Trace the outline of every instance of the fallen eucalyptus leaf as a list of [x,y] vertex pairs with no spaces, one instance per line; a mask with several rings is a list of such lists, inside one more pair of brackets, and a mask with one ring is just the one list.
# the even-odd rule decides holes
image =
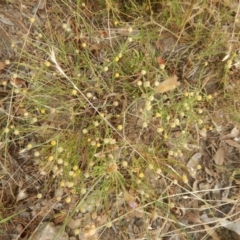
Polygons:
[[55,227],[53,223],[45,223],[41,225],[40,225],[34,233],[34,234],[27,239],[47,240],[55,239],[60,240],[67,240],[68,238],[68,236],[66,232],[59,232],[59,230]]
[[207,174],[213,177],[215,177],[215,173],[210,169],[206,167],[204,169]]
[[180,85],[180,83],[176,80],[178,79],[176,75],[173,75],[173,76],[165,80],[158,85],[156,91],[158,93],[164,93],[168,91],[174,90],[176,87]]
[[6,65],[5,62],[0,62],[0,72],[4,69]]
[[140,34],[140,30],[136,29],[133,29],[130,27],[127,28],[127,27],[123,28],[120,28],[112,29],[112,33],[114,33],[124,36],[138,36]]
[[221,136],[221,140],[223,140],[237,137],[239,134],[239,129],[235,127],[234,127],[229,134],[227,134],[222,137]]
[[199,133],[203,138],[206,138],[207,136],[207,132],[206,128],[204,128],[200,130]]
[[211,236],[212,240],[221,240],[218,235],[213,228],[205,224],[204,223],[204,227],[208,235]]
[[28,196],[27,192],[26,194],[26,189],[22,189],[24,190],[20,190],[18,194],[16,202],[20,201],[21,200],[26,199]]
[[97,231],[97,229],[95,225],[91,223],[92,224],[87,225],[82,231],[83,234],[85,238],[89,238],[95,235],[96,235]]
[[194,179],[196,176],[197,165],[198,165],[201,159],[202,155],[201,153],[197,153],[193,155],[188,162],[187,165],[188,170],[190,174]]
[[237,222],[232,222],[228,220],[220,218],[214,218],[216,217],[210,218],[205,214],[204,213],[201,217],[201,220],[206,223],[218,223],[219,227],[223,227],[228,229],[229,230],[233,231],[239,235],[240,237],[240,220],[236,221]]
[[12,25],[15,25],[7,18],[2,14],[0,14],[0,21],[5,24],[8,25],[14,26]]
[[240,152],[240,144],[232,140],[225,140],[226,143],[231,146],[237,148]]
[[32,14],[37,14],[35,13],[39,10],[43,10],[45,8],[46,4],[46,0],[40,0],[36,2],[32,10]]
[[223,148],[221,146],[217,151],[213,157],[213,159],[217,165],[223,165],[225,157],[225,152]]
[[79,218],[75,219],[71,218],[69,222],[68,223],[68,227],[73,230],[79,228],[81,225],[82,221],[83,220]]
[[201,224],[202,222],[199,218],[198,214],[196,214],[192,212],[188,212],[184,215],[184,219],[186,219],[191,222],[197,224]]
[[91,215],[92,220],[96,220],[97,218],[97,212],[95,210]]
[[135,200],[135,197],[125,190],[124,191],[123,197],[126,202],[133,208],[136,208],[137,206],[137,204]]
[[153,210],[150,217],[150,223],[151,223],[157,219],[158,217],[158,215],[157,211]]

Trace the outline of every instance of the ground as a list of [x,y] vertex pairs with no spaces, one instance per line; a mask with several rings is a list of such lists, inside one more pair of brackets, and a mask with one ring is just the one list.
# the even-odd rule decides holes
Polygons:
[[60,0],[21,1],[8,0],[0,2],[0,135],[0,194],[0,235],[3,240],[29,239],[40,240],[64,239],[75,240],[136,239],[167,240],[240,239],[240,188],[240,131],[240,54],[239,32],[240,6],[239,1],[217,0],[192,1],[110,0],[100,1]]

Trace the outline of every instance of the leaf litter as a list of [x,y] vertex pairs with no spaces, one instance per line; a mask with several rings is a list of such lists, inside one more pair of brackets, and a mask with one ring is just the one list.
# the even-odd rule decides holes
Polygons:
[[214,162],[218,165],[223,165],[225,158],[225,152],[223,148],[224,147],[220,147],[216,152],[213,157]]
[[[14,155],[19,163],[15,181],[17,181],[19,169],[29,171],[23,176],[29,176],[30,181],[26,182],[23,190],[18,190],[11,179],[2,183],[10,183],[11,190],[16,194],[11,195],[4,190],[3,202],[5,206],[12,207],[11,202],[17,203],[17,208],[31,202],[33,198],[37,203],[29,204],[31,215],[39,219],[34,227],[30,226],[26,238],[31,235],[36,239],[47,239],[51,233],[60,233],[58,227],[65,221],[69,212],[73,211],[75,215],[68,218],[69,222],[66,231],[72,239],[148,239],[156,239],[160,238],[171,239],[186,239],[186,234],[191,228],[193,239],[202,239],[210,235],[213,239],[220,239],[219,227],[223,227],[238,234],[238,221],[216,217],[223,210],[220,203],[233,202],[238,193],[236,184],[237,172],[234,176],[228,167],[232,168],[228,161],[228,151],[230,146],[239,150],[238,142],[234,140],[239,134],[238,128],[234,127],[230,133],[222,136],[222,130],[227,122],[218,122],[221,118],[213,113],[212,125],[220,126],[214,131],[208,126],[210,119],[203,123],[205,128],[201,128],[199,137],[195,131],[194,124],[186,120],[196,109],[191,103],[195,95],[199,99],[205,96],[194,92],[189,97],[187,89],[193,87],[192,83],[182,79],[181,73],[171,74],[177,70],[185,69],[190,66],[190,76],[195,64],[195,57],[191,59],[191,54],[199,49],[189,49],[187,60],[181,65],[177,65],[178,60],[172,54],[184,59],[184,54],[174,48],[177,42],[173,41],[168,47],[162,46],[158,50],[162,57],[153,68],[159,68],[153,75],[161,70],[166,71],[164,75],[172,76],[155,86],[154,93],[146,90],[148,85],[154,84],[151,75],[141,76],[135,81],[138,85],[145,84],[139,93],[140,98],[136,100],[125,94],[128,99],[127,106],[120,106],[125,111],[121,115],[131,128],[129,132],[124,130],[124,138],[130,139],[132,144],[140,147],[127,152],[126,141],[120,146],[115,143],[121,138],[115,136],[115,132],[106,137],[103,143],[104,147],[96,150],[91,157],[84,147],[78,155],[83,156],[86,162],[90,158],[94,158],[93,162],[81,163],[82,178],[86,180],[82,186],[78,178],[71,182],[70,177],[75,172],[70,169],[67,183],[63,182],[61,187],[57,186],[58,176],[62,176],[61,165],[68,165],[61,158],[45,155],[39,159],[34,160],[38,154],[36,150],[27,147],[32,138],[42,138],[49,143],[47,136],[54,136],[55,129],[65,134],[72,129],[82,132],[80,141],[91,143],[91,148],[102,142],[98,138],[110,130],[101,129],[98,137],[84,139],[84,130],[81,125],[77,125],[77,120],[73,116],[69,117],[64,126],[60,126],[55,118],[47,116],[42,106],[46,106],[52,115],[59,113],[62,117],[67,113],[65,103],[71,101],[73,104],[72,108],[77,108],[76,117],[82,110],[81,121],[92,112],[92,108],[88,109],[84,112],[86,105],[79,107],[86,99],[79,98],[75,104],[76,95],[61,99],[61,95],[57,96],[60,105],[55,107],[47,102],[43,102],[29,111],[28,104],[20,104],[25,101],[25,90],[16,96],[17,104],[13,101],[15,110],[11,111],[11,105],[6,100],[2,105],[9,111],[11,118],[16,113],[16,123],[22,122],[30,128],[32,124],[26,116],[36,114],[41,119],[34,127],[40,126],[45,132],[48,127],[50,134],[39,134],[39,127],[27,141],[12,138],[8,141],[14,141],[10,152],[17,152],[21,149],[27,149],[19,158],[19,154]],[[96,62],[100,69],[105,59],[108,64],[111,54],[106,57],[108,46],[108,37],[112,37],[111,44],[115,47],[126,40],[130,43],[128,52],[134,49],[135,58],[139,58],[142,53],[137,46],[131,45],[134,38],[138,39],[141,35],[141,30],[129,27],[129,22],[126,27],[106,28],[106,33],[110,30],[111,35],[95,36],[93,40],[88,36],[88,31],[81,36],[87,36],[90,52],[97,52],[95,56],[101,56],[101,62]],[[94,96],[88,94],[89,98],[100,107],[108,103],[108,108],[101,107],[112,124],[117,127],[120,120],[110,116],[109,111],[117,115],[121,97],[115,99],[116,94],[110,91],[101,96],[101,90]],[[104,167],[103,176],[107,176],[100,185],[104,186],[112,177],[116,184],[126,184],[127,189],[120,187],[115,189],[115,184],[103,190],[107,193],[107,204],[100,202],[102,196],[96,189],[92,188],[93,177],[88,174],[98,172],[102,162]],[[27,80],[8,76],[8,83],[13,84],[2,87],[3,92],[14,87],[16,94],[24,87],[30,91],[34,89],[36,97],[42,94],[37,92],[38,88],[45,87],[53,83],[47,81],[35,88],[31,78]],[[94,81],[94,85],[90,86],[81,82],[84,94],[102,84],[108,89],[122,90],[118,74],[114,82],[116,89],[111,83],[108,65],[104,73],[99,74]],[[190,101],[182,106],[177,106],[180,110],[184,109],[183,114],[178,116],[178,121],[172,121],[177,114],[176,110],[171,108],[172,98],[165,93],[172,91],[178,87],[178,92],[187,91],[185,97]],[[73,195],[68,205],[64,200],[68,194],[77,191],[70,186],[74,183],[81,185],[81,195]],[[180,150],[178,143],[184,140],[177,135],[185,130],[191,132],[187,137],[190,143],[184,145],[184,150]],[[18,227],[18,236],[22,235],[26,226],[31,225],[28,219],[35,221],[29,217],[18,216],[23,224]],[[31,5],[34,13],[47,7],[46,1],[40,1]],[[28,167],[29,159],[33,160],[35,166],[39,166],[44,175],[34,174],[34,166]],[[44,184],[52,173],[54,186],[51,190]],[[162,105],[151,97],[156,92],[162,93],[160,99]],[[44,198],[36,199],[35,193],[41,190],[46,193]],[[156,108],[148,110],[152,105],[165,110],[162,115],[157,113]],[[137,154],[144,155],[144,162],[152,162],[141,169],[143,163]],[[61,87],[66,91],[68,85],[65,80],[59,79],[58,83],[65,82]],[[71,18],[69,31],[74,31],[78,34],[79,29],[73,27]],[[178,98],[174,105],[182,101],[181,93],[177,93],[174,97]],[[134,86],[126,90],[130,92],[137,92],[138,86]],[[185,42],[190,35],[187,30],[182,36]],[[195,24],[194,15],[189,22],[191,29]],[[116,61],[129,63],[130,59],[122,60],[117,56]],[[83,202],[77,210],[75,208],[78,202],[78,197]],[[75,58],[74,54],[69,54],[64,61]],[[140,72],[140,63],[131,68]],[[62,62],[58,67],[65,75]],[[207,106],[208,101],[206,96],[206,101],[199,107]],[[0,72],[5,69],[5,64],[0,65]],[[4,130],[3,136],[7,136],[9,129]],[[124,176],[124,180],[116,181],[119,176]],[[115,5],[109,5],[108,9],[114,10]],[[171,128],[167,128],[166,122],[171,122]],[[94,3],[86,7],[95,9]],[[9,166],[7,171],[14,170],[13,166]],[[167,53],[172,57],[165,61]],[[36,225],[38,235],[33,234]],[[224,5],[233,6],[225,0]],[[155,126],[162,135],[158,136]],[[47,145],[45,154],[51,148]],[[68,31],[68,41],[72,38]],[[52,28],[46,24],[46,30]],[[45,165],[44,159],[50,159]],[[56,159],[58,168],[53,163]],[[42,227],[41,222],[48,223]],[[85,64],[82,60],[80,68]],[[112,100],[114,108],[110,108]],[[64,32],[61,38],[64,42]],[[66,135],[64,141],[70,138]],[[108,146],[110,140],[113,146]],[[39,55],[43,54],[34,49]],[[82,44],[81,51],[85,51]],[[217,56],[220,60],[224,56]],[[38,142],[36,148],[42,144]],[[195,145],[195,149],[188,148]],[[132,67],[129,65],[126,72]],[[216,224],[210,221],[219,221]],[[74,124],[70,125],[73,118]],[[34,97],[30,94],[29,99]],[[59,203],[55,203],[56,198]]]
[[163,93],[173,90],[178,86],[181,84],[176,80],[178,79],[176,75],[171,76],[173,77],[168,78],[162,82],[157,86],[156,92],[159,93]]

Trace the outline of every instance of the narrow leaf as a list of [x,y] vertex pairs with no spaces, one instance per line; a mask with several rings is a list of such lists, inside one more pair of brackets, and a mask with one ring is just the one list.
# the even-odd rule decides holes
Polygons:
[[177,77],[178,76],[174,75],[173,76],[167,79],[160,83],[157,87],[157,93],[162,93],[173,90],[174,89],[181,84],[177,81]]
[[223,148],[221,146],[217,151],[213,157],[213,159],[217,165],[223,165],[225,157],[225,152]]

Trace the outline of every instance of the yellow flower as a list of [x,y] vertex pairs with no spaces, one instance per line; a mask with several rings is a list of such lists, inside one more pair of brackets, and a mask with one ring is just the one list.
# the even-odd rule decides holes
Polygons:
[[182,176],[182,180],[184,183],[188,183],[188,179],[186,175],[185,174]]
[[207,98],[209,100],[213,99],[212,98],[212,95],[208,95]]
[[118,130],[122,130],[123,128],[123,126],[122,125],[118,125],[117,128]]
[[42,194],[40,193],[38,193],[37,196],[38,199],[41,199],[42,198]]
[[122,161],[122,165],[123,167],[127,167],[128,165],[127,161]]
[[33,17],[32,17],[28,20],[32,23],[34,23],[35,22],[35,18]]
[[48,161],[53,161],[54,157],[53,156],[49,156],[48,159]]
[[65,200],[66,203],[70,203],[71,201],[71,197],[67,197]]
[[50,67],[51,65],[52,64],[48,61],[45,61],[44,65],[45,63],[45,66]]
[[52,140],[51,143],[52,146],[54,146],[58,143],[54,140]]
[[76,89],[73,89],[71,93],[71,94],[75,96],[76,94],[77,96],[77,92],[78,93]]
[[45,114],[46,112],[46,110],[44,109],[42,109],[40,110],[41,114]]
[[27,147],[27,149],[31,149],[32,148],[32,144],[28,144]]
[[144,173],[140,172],[142,173],[139,173],[139,178],[143,178],[144,177]]
[[200,95],[198,95],[197,98],[198,101],[201,101],[202,100],[202,96]]
[[129,33],[132,33],[133,30],[132,27],[129,27],[128,30]]

